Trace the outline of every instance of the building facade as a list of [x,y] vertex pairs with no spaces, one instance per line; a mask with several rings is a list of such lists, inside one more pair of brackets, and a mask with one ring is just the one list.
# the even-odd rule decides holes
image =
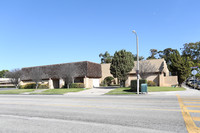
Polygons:
[[[47,85],[50,89],[57,88],[62,88],[65,84],[66,79],[64,78],[65,76],[72,77],[72,82],[75,83],[83,83],[85,88],[88,88],[99,87],[100,83],[102,83],[105,78],[112,75],[110,72],[110,63],[108,64],[100,64],[87,61],[82,61],[84,62],[79,62],[67,63],[41,66],[22,68],[22,75],[20,85],[25,85],[31,83],[33,83],[33,78],[38,78],[42,79],[39,84]],[[140,61],[140,79],[146,79],[147,81],[151,81],[155,82],[157,86],[168,86],[177,85],[178,83],[177,76],[171,76],[169,75],[169,71],[167,67],[167,65],[164,59],[151,59],[153,60],[148,60]],[[125,84],[127,88],[128,87],[130,86],[131,80],[137,80],[136,71],[137,62],[135,60],[133,69],[129,72],[128,77]],[[0,82],[0,86],[2,86],[11,85],[9,79],[1,79]],[[115,84],[119,84],[117,79],[115,77]]]
[[[168,86],[177,85],[178,83],[178,77],[176,76],[170,76],[169,73],[170,73],[167,67],[167,65],[164,59],[154,59],[150,60],[146,60],[140,61],[139,65],[140,73],[140,79],[146,79],[147,81],[151,81],[155,82],[157,86]],[[126,81],[125,86],[128,87],[130,86],[131,80],[135,80],[137,79],[136,72],[137,67],[137,63],[135,60],[134,64],[134,68],[130,71],[128,75],[128,79]],[[110,63],[108,64],[101,64],[102,72],[102,77],[100,81],[102,81],[106,78],[104,77],[112,76],[112,74],[110,72]],[[115,82],[117,82],[117,80],[115,77]]]
[[62,88],[65,84],[66,78],[70,77],[74,78],[72,80],[73,83],[83,83],[86,89],[87,88],[99,87],[99,79],[102,77],[101,66],[100,64],[95,63],[87,61],[84,61],[82,62],[66,63],[62,64],[48,65],[44,66],[40,66],[32,67],[22,68],[22,73],[23,73],[20,84],[23,85],[30,83],[33,83],[33,77],[35,74],[35,77],[40,76],[42,76],[37,78],[42,78],[41,84],[45,84],[49,86],[50,89],[57,88]]

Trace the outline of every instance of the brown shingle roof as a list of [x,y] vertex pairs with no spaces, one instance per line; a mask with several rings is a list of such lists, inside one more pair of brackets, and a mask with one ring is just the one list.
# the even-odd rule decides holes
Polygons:
[[[144,60],[139,62],[140,65],[144,65],[147,64],[152,66],[152,69],[149,69],[148,73],[149,72],[158,72],[167,71],[166,64],[164,59],[152,59],[150,60]],[[132,74],[136,73],[137,65],[137,61],[134,61],[134,67],[131,71],[130,74]]]
[[65,69],[69,68],[69,66],[73,64],[74,65],[76,66],[77,74],[76,74],[77,76],[75,77],[84,77],[97,78],[101,78],[102,74],[101,69],[101,65],[99,64],[87,61],[82,61],[84,62],[77,62],[69,63],[57,64],[41,66],[31,67],[22,68],[23,76],[22,75],[22,80],[31,80],[30,74],[33,69],[35,69],[40,68],[43,72],[42,79],[55,78],[59,78],[57,73],[61,67],[67,68]]

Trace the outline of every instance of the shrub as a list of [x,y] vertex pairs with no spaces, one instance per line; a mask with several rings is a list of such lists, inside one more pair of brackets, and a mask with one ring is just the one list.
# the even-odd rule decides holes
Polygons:
[[148,81],[147,84],[149,86],[156,86],[156,83],[152,81]]
[[36,84],[34,83],[28,83],[30,84],[22,85],[21,84],[20,89],[32,89],[36,88]]
[[39,87],[37,88],[42,89],[49,89],[49,85],[47,84],[39,84]]
[[[30,84],[22,85],[21,84],[20,89],[35,89],[36,88],[36,84],[34,83],[28,83]],[[49,87],[49,85],[47,84],[39,84],[38,87],[40,89],[48,89]]]
[[104,81],[100,83],[100,86],[105,87],[107,86]]
[[[131,91],[136,92],[137,92],[137,80],[131,80]],[[141,92],[141,84],[146,83],[147,83],[147,80],[140,79],[139,82],[139,92]]]
[[15,88],[15,86],[0,86],[0,88]]
[[70,88],[84,88],[84,86],[85,88],[84,83],[72,83],[71,85],[70,83]]
[[114,79],[113,77],[109,76],[105,78],[103,82],[105,83],[103,84],[110,86]]

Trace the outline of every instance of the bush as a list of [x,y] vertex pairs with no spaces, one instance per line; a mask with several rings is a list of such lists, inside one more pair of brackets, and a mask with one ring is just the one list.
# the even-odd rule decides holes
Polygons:
[[30,84],[22,85],[18,88],[23,89],[35,89],[36,88],[36,84],[34,83],[28,83]]
[[[34,83],[28,83],[30,84],[22,85],[21,84],[20,89],[35,89],[36,88],[36,84]],[[48,84],[39,84],[38,87],[38,89],[48,89],[49,88]]]
[[104,81],[100,83],[100,86],[104,87],[108,86],[104,83]]
[[42,89],[49,89],[49,85],[47,84],[39,84],[39,87],[37,88]]
[[0,86],[0,88],[15,88],[15,86]]
[[149,86],[156,86],[156,83],[152,81],[148,81],[147,84]]
[[70,88],[85,88],[84,83],[72,83],[71,85],[70,83]]
[[[131,80],[131,91],[136,92],[137,92],[137,80]],[[139,82],[139,92],[141,92],[141,84],[147,83],[147,80],[140,79]]]
[[103,82],[105,83],[103,84],[110,86],[112,83],[114,79],[113,77],[109,76],[105,78]]

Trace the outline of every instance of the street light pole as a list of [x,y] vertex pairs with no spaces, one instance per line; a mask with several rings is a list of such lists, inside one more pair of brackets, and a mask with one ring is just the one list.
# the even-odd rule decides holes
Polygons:
[[139,49],[138,42],[138,38],[137,34],[135,30],[131,31],[136,35],[136,41],[137,47],[136,45],[137,49],[137,68],[136,72],[137,76],[137,94],[139,94]]

